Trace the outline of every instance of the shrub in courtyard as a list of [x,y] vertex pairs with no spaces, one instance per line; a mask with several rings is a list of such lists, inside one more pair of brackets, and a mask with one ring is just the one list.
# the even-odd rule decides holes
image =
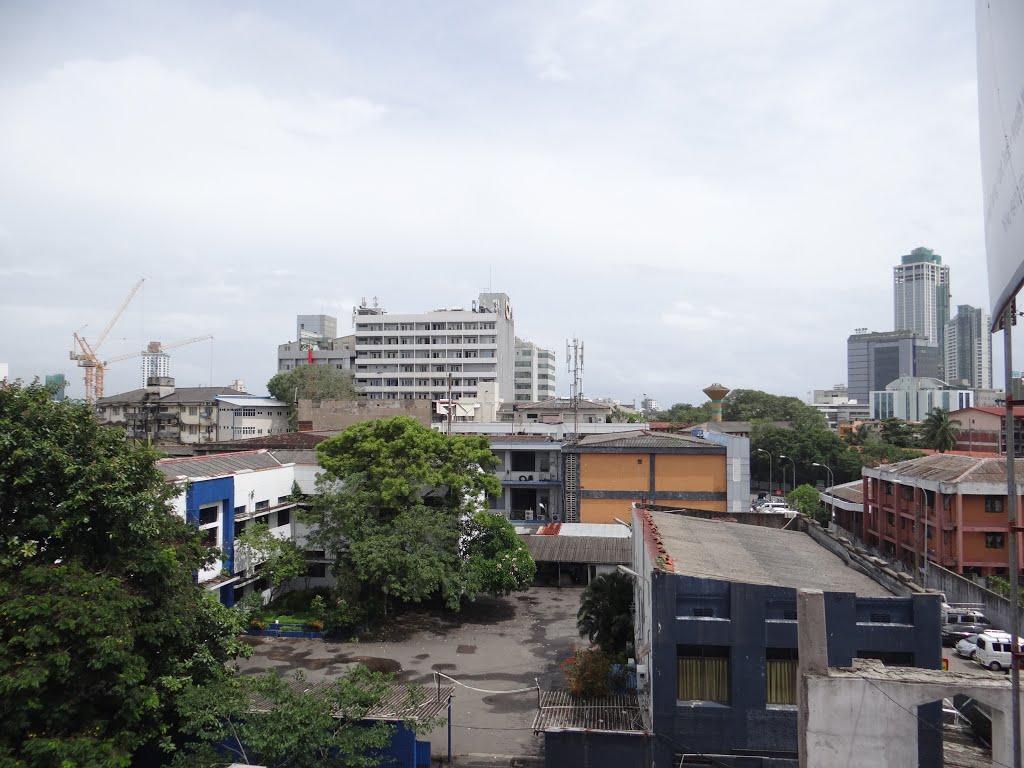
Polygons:
[[565,677],[568,689],[571,695],[578,697],[592,697],[608,695],[611,671],[611,661],[608,655],[596,648],[574,650],[573,654],[563,661],[560,666]]

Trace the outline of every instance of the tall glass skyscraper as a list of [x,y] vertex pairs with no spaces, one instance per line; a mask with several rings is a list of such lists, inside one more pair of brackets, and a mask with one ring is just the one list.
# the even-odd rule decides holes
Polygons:
[[916,248],[909,254],[902,257],[900,264],[894,267],[894,331],[907,330],[916,332],[921,340],[925,343],[944,347],[945,325],[950,317],[950,295],[949,266],[943,266],[941,256],[926,248]]

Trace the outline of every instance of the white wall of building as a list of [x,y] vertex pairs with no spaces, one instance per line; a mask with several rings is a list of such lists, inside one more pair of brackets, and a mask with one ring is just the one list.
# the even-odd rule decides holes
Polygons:
[[288,431],[288,404],[267,398],[218,397],[216,440],[231,440],[257,436],[282,434]]

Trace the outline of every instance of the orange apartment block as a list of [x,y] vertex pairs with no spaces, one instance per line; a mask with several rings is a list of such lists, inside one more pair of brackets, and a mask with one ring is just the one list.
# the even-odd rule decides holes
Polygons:
[[581,523],[613,523],[615,518],[630,520],[632,503],[646,503],[725,512],[728,508],[727,447],[689,435],[656,433],[641,431],[587,436],[563,448],[565,472],[563,480],[567,511]]
[[[1008,563],[1008,522],[1005,459],[936,454],[925,457],[863,470],[863,512],[844,522],[860,539],[912,567],[922,567],[926,540],[928,560],[958,573],[981,575],[1006,575]],[[1017,478],[1024,479],[1024,460],[1016,459]]]

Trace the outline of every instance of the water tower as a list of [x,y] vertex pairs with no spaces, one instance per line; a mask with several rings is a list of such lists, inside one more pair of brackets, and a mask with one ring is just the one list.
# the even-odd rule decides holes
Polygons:
[[703,391],[711,401],[712,405],[712,411],[711,420],[715,422],[722,422],[722,402],[725,397],[731,390],[717,382],[703,389]]

